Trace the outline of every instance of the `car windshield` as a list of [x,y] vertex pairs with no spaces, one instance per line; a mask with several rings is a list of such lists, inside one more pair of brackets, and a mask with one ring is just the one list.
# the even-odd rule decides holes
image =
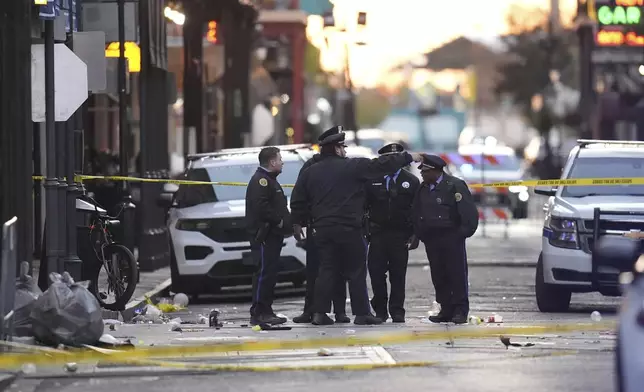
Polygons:
[[[604,157],[600,158],[579,158],[575,160],[568,177],[570,179],[599,178],[625,178],[642,177],[644,174],[644,157]],[[562,189],[562,197],[576,197],[578,198],[590,196],[644,196],[644,185],[612,185],[608,186],[567,186]]]
[[[180,207],[188,207],[204,203],[209,203],[218,201],[245,200],[246,186],[218,185],[181,185],[177,192],[177,197]],[[189,170],[186,176],[186,180],[209,182],[228,182],[247,183],[257,169],[257,164],[229,164],[231,165],[213,166],[202,168],[197,168]],[[284,193],[288,198],[292,191],[292,187],[285,187],[286,184],[294,184],[297,178],[299,172],[303,165],[301,159],[295,160],[288,160],[284,162],[283,172],[279,175],[278,179],[284,188]]]
[[460,165],[459,170],[461,173],[466,174],[475,171],[517,171],[521,170],[521,164],[518,158],[513,155],[495,155],[493,163],[489,160],[483,160],[481,156],[468,155],[474,163],[469,163]]

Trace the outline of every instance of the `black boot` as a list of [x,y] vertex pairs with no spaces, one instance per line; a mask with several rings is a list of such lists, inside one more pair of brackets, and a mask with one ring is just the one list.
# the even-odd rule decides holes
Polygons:
[[315,313],[313,316],[312,320],[312,324],[320,326],[325,325],[333,325],[334,323],[333,319],[330,318],[327,314],[323,313]]
[[350,323],[351,321],[351,319],[344,313],[336,313],[335,316],[335,323]]
[[437,315],[431,316],[428,317],[429,321],[433,323],[438,323],[451,322],[452,320],[453,315],[451,311],[447,310],[441,310]]
[[463,324],[467,323],[468,319],[468,312],[464,310],[458,309],[454,312],[454,314],[451,320],[451,321],[456,324]]
[[287,320],[286,318],[275,316],[277,315],[258,315],[260,316],[251,317],[250,324],[253,326],[262,324],[277,325],[285,323]]
[[313,318],[312,314],[304,312],[302,314],[293,318],[292,321],[295,323],[311,323],[311,322]]
[[367,315],[359,316],[354,317],[354,324],[359,325],[378,325],[383,323],[383,320],[377,317],[370,314]]
[[392,322],[395,323],[405,323],[405,318],[404,314],[395,314],[393,315],[392,316]]

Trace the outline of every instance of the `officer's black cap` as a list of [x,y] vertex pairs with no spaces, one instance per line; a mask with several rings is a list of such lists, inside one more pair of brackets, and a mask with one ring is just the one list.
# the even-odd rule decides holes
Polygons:
[[426,169],[431,169],[442,170],[447,164],[440,156],[432,154],[423,154],[423,160],[419,167],[421,170]]
[[320,146],[334,144],[342,144],[345,140],[345,134],[342,126],[335,126],[326,131],[319,136],[318,140]]
[[389,143],[378,150],[378,154],[382,155],[387,154],[395,153],[399,153],[404,151],[404,147],[399,143]]

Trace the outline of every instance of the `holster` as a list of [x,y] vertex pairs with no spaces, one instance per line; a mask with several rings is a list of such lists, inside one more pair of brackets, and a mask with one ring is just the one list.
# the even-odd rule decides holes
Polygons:
[[262,243],[263,244],[265,242],[270,230],[270,224],[266,221],[258,230],[255,237],[255,241],[258,243]]

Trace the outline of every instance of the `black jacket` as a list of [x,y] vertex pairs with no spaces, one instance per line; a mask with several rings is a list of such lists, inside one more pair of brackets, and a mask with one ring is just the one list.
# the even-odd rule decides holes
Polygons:
[[[260,167],[251,178],[247,187],[246,196],[246,208],[245,215],[247,230],[253,237],[262,228],[267,224],[271,233],[282,235],[289,235],[293,232],[286,197],[281,186],[277,180],[277,174],[269,172]],[[280,222],[283,223],[281,228],[279,227]]]
[[413,224],[411,216],[412,203],[420,184],[419,179],[414,175],[405,169],[401,169],[394,183],[390,180],[388,190],[386,178],[384,177],[372,180],[366,186],[366,209],[369,216],[370,227],[369,231],[372,234],[385,229],[403,232],[409,235],[413,234]]
[[413,202],[412,211],[415,234],[423,241],[429,237],[456,232],[466,238],[471,237],[477,230],[479,221],[478,210],[466,183],[459,178],[443,173],[443,180],[431,191],[429,184],[422,183],[419,187]]
[[312,227],[328,227],[338,225],[361,228],[364,213],[365,199],[364,188],[366,181],[383,176],[387,173],[394,172],[412,162],[412,156],[407,153],[400,153],[381,156],[377,159],[357,158],[344,158],[337,156],[326,156],[318,162],[303,170],[298,178],[291,196],[291,209],[293,216],[293,222],[305,226],[310,221]]

